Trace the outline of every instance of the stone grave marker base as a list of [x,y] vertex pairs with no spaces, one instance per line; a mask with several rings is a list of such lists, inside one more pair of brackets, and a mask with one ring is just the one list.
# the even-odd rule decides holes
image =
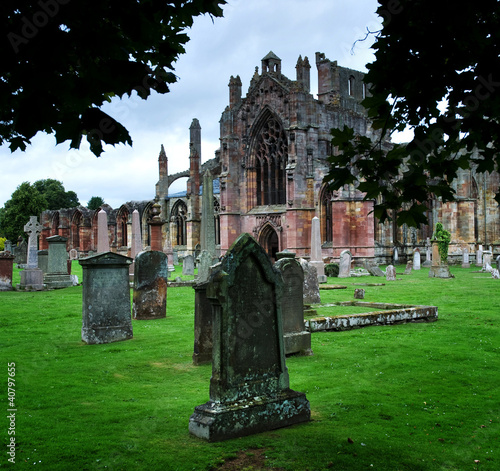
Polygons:
[[289,390],[281,393],[276,397],[262,398],[238,401],[233,403],[218,403],[210,401],[204,404],[197,406],[189,421],[189,431],[194,435],[212,442],[221,441],[229,439],[267,431],[309,421],[310,417],[310,405],[304,393]]
[[302,355],[309,356],[313,354],[311,347],[311,336],[310,332],[305,331],[301,332],[292,332],[284,334],[284,341],[285,353],[286,355],[293,354],[297,354]]
[[57,289],[69,287],[74,285],[70,275],[66,274],[57,274],[49,273],[45,274],[43,279],[48,289]]
[[37,268],[25,268],[21,273],[21,281],[19,286],[18,284],[19,289],[29,291],[40,291],[45,288],[44,283],[44,278],[43,271]]
[[429,277],[446,278],[454,278],[454,275],[451,274],[450,270],[448,265],[438,265],[434,266],[431,266],[429,270]]
[[127,340],[133,338],[133,332],[132,327],[122,325],[120,326],[100,326],[82,327],[82,340],[88,344],[101,344]]

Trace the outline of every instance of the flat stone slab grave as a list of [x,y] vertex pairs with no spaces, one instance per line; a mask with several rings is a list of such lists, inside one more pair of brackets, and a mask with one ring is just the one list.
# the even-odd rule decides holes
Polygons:
[[352,306],[379,309],[376,311],[358,314],[351,314],[327,317],[316,317],[305,320],[306,329],[311,332],[332,331],[342,331],[369,326],[389,325],[409,323],[426,322],[433,322],[438,320],[438,308],[435,306],[413,305],[405,305],[356,301],[349,301],[315,306],[316,311],[326,307],[345,306]]

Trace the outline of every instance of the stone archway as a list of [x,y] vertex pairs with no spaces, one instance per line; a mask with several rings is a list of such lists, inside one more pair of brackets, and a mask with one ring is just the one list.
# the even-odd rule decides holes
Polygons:
[[276,255],[280,250],[279,236],[274,228],[270,224],[266,224],[263,228],[260,234],[259,239],[259,243],[265,250],[273,262],[273,264],[276,260]]

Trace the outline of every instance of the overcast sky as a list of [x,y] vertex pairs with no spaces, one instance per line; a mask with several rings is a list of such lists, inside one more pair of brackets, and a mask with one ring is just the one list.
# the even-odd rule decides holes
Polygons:
[[377,6],[376,0],[229,0],[224,9],[224,18],[198,17],[188,33],[191,39],[175,66],[175,73],[179,78],[167,95],[152,95],[146,102],[136,97],[115,100],[103,109],[128,128],[133,140],[133,146],[107,146],[101,157],[97,159],[84,144],[80,150],[69,150],[68,142],[56,146],[54,137],[39,133],[25,152],[11,153],[7,146],[0,146],[0,208],[8,200],[19,184],[49,178],[62,181],[66,190],[76,191],[81,204],[86,205],[91,196],[100,196],[114,208],[128,201],[153,199],[158,178],[157,160],[161,144],[165,146],[171,174],[187,169],[189,165],[189,127],[193,118],[198,118],[202,129],[202,162],[212,158],[219,145],[219,120],[229,98],[228,82],[231,75],[241,77],[244,97],[256,66],[261,66],[261,59],[271,50],[282,59],[282,73],[292,80],[296,78],[295,66],[299,55],[308,57],[311,64],[311,91],[315,94],[317,90],[316,52],[323,52],[329,60],[338,60],[339,65],[365,71],[366,64],[373,61],[372,39],[354,44],[356,40],[364,38],[367,28],[373,31],[381,28],[379,18],[375,13]]

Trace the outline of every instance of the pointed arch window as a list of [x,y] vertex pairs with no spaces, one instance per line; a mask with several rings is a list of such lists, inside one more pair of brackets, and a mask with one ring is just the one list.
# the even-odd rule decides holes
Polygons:
[[186,229],[187,211],[187,206],[185,202],[179,199],[175,204],[172,210],[171,217],[171,221],[173,224],[174,237],[175,245],[187,245],[187,233]]
[[275,117],[269,116],[262,126],[255,139],[252,155],[251,169],[254,171],[254,179],[249,178],[249,189],[251,194],[252,206],[280,204],[286,204],[286,170],[288,151],[287,137],[280,122]]

